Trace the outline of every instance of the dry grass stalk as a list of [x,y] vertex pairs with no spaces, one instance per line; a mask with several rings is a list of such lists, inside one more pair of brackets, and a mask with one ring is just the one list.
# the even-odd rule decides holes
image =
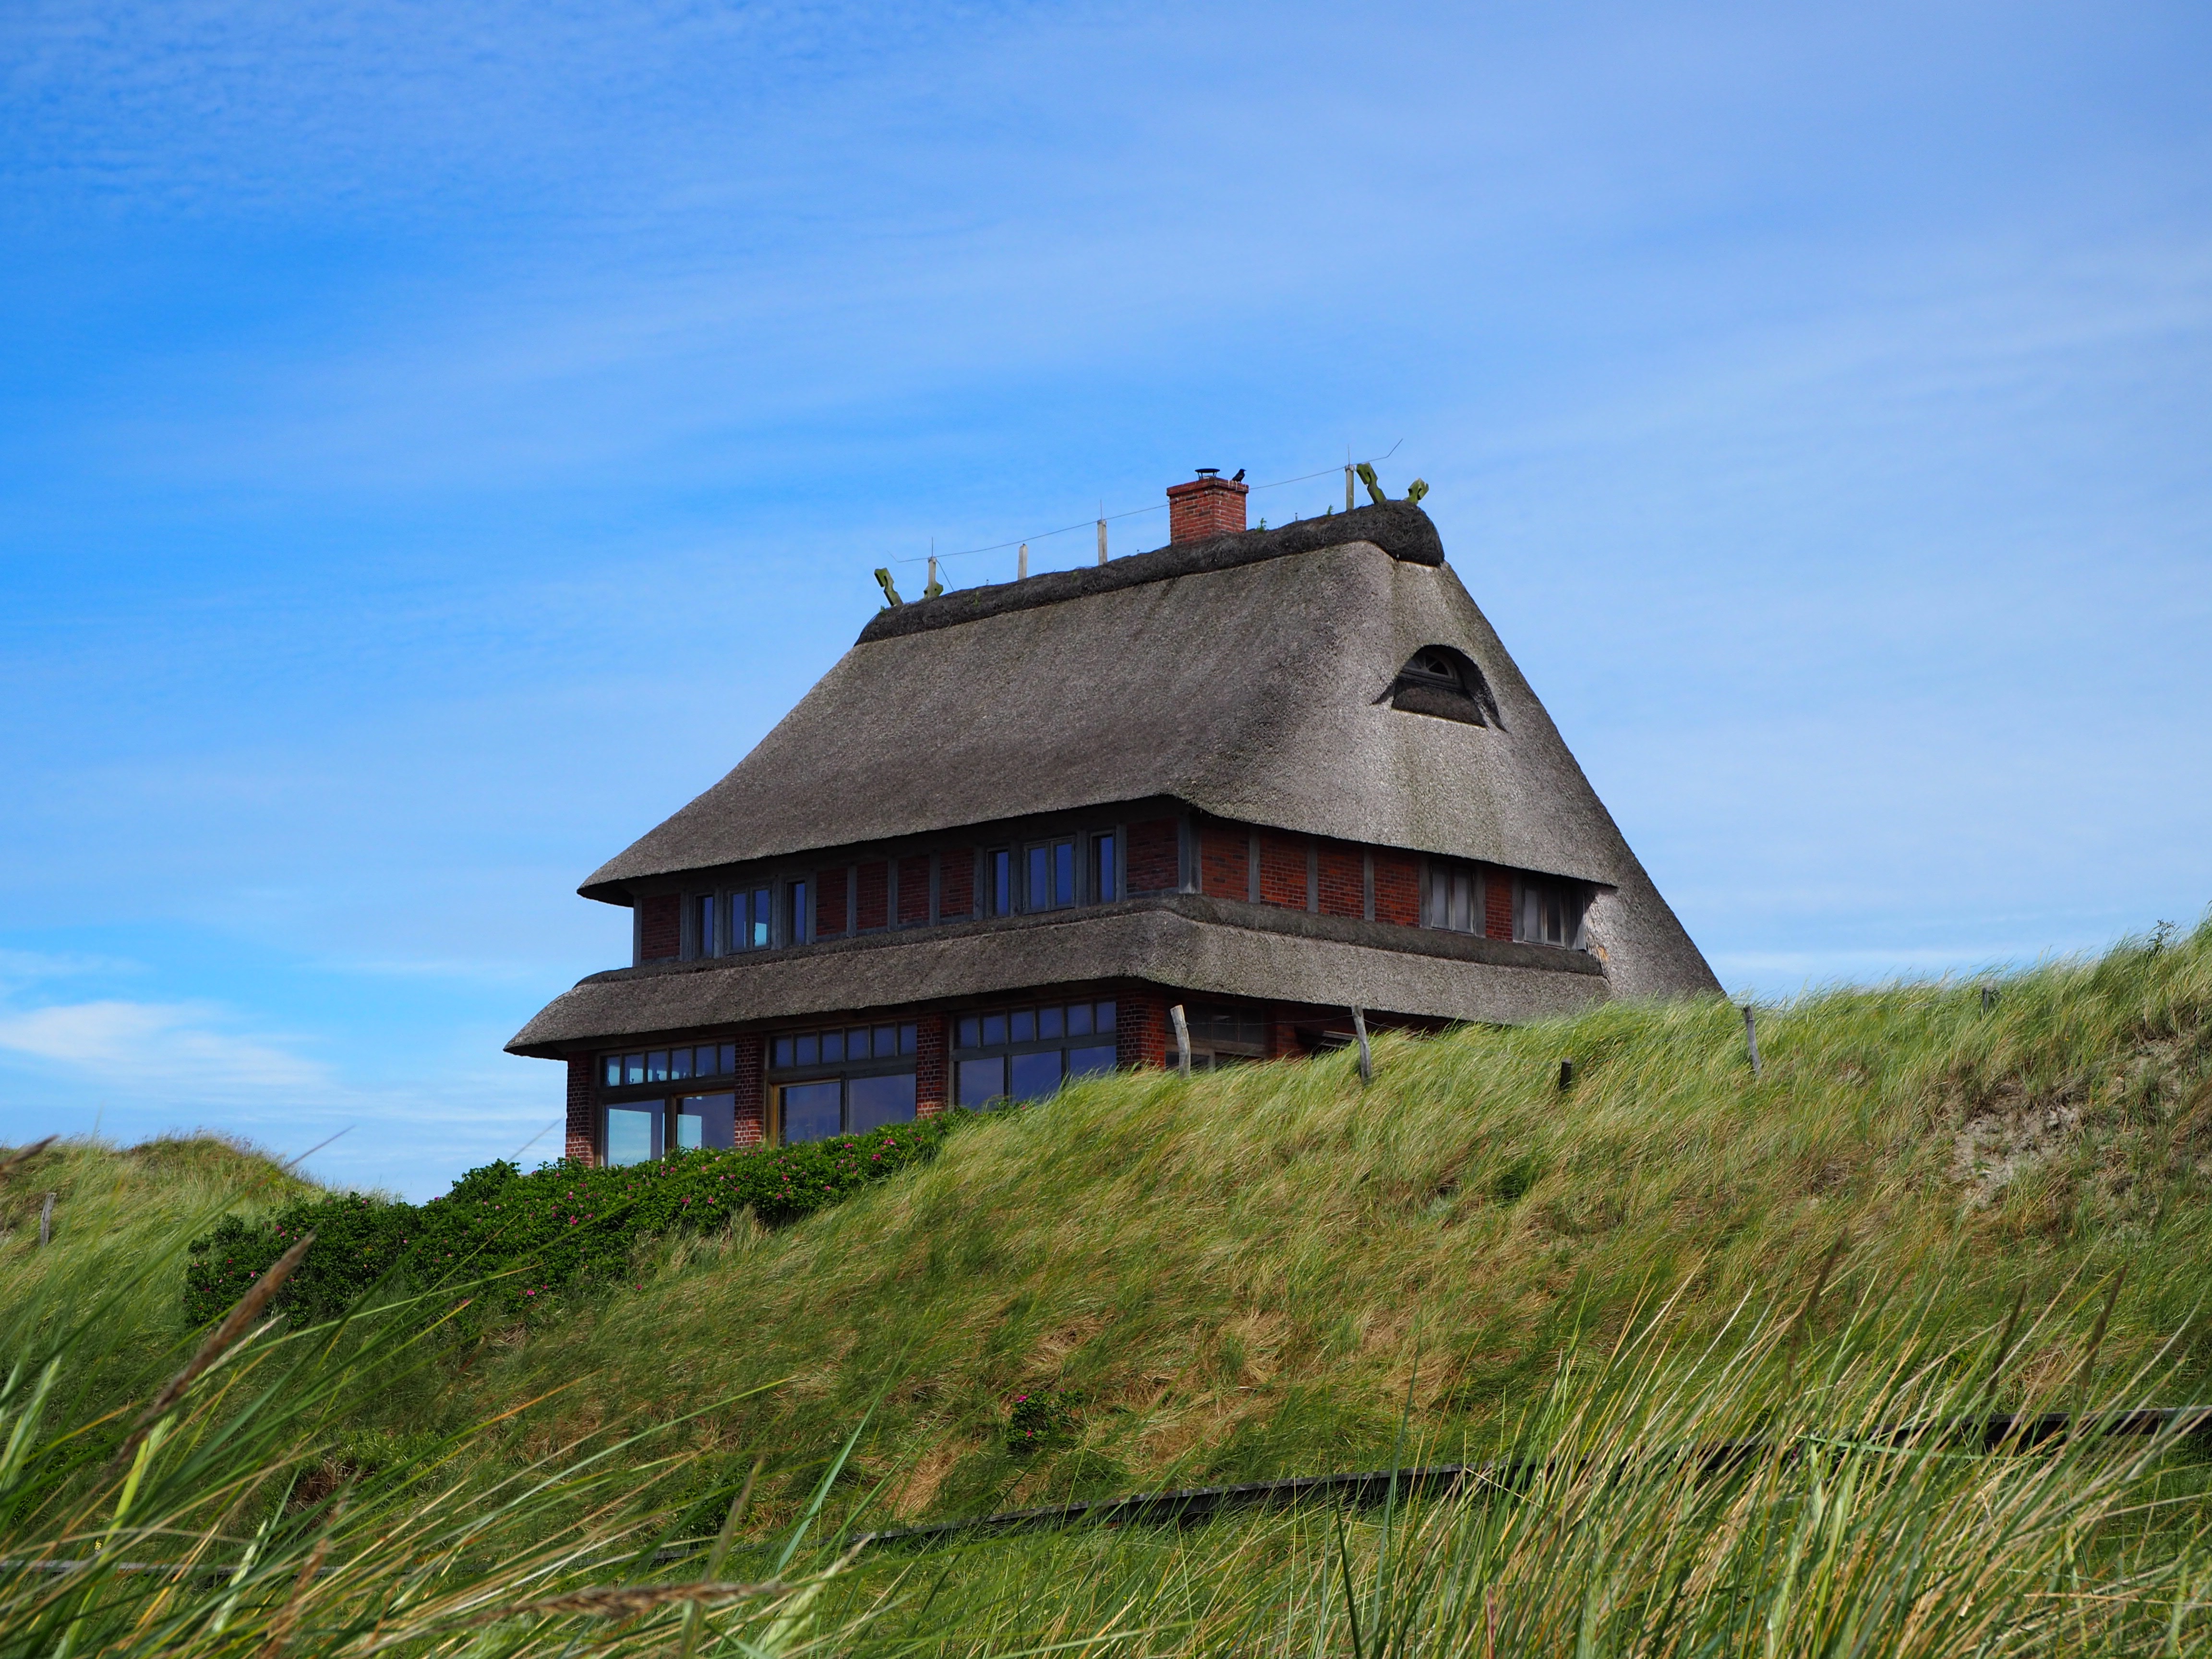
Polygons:
[[112,1460],[118,1464],[127,1461],[155,1423],[173,1409],[195,1381],[217,1362],[243,1336],[286,1279],[299,1265],[316,1236],[312,1231],[306,1234],[257,1279],[198,1351],[185,1367],[157,1395]]
[[718,1603],[753,1597],[781,1595],[792,1593],[797,1587],[777,1580],[755,1583],[696,1583],[656,1586],[594,1586],[488,1610],[468,1621],[472,1625],[486,1625],[512,1619],[579,1614],[604,1617],[630,1617],[681,1602]]
[[34,1158],[51,1146],[58,1137],[49,1135],[37,1141],[0,1158],[0,1182],[4,1182],[15,1169]]

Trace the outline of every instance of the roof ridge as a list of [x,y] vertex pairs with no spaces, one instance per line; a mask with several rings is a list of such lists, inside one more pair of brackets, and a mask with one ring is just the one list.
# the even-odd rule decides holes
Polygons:
[[865,626],[855,644],[866,644],[1188,574],[1201,574],[1362,542],[1372,544],[1399,562],[1434,567],[1445,562],[1440,537],[1424,510],[1411,502],[1390,501],[1264,530],[1249,531],[1170,546],[1089,567],[1048,573],[1020,580],[964,589],[881,610]]

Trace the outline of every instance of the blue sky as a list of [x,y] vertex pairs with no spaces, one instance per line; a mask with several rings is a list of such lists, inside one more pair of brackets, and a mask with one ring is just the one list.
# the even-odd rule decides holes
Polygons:
[[[1425,476],[1449,552],[1724,981],[1758,994],[2092,949],[2212,900],[2212,11],[2182,4],[1522,7],[473,5],[15,0],[0,20],[0,679],[9,810],[0,817],[0,1138],[216,1127],[311,1159],[325,1177],[425,1194],[487,1158],[554,1150],[560,1076],[500,1045],[550,994],[625,954],[628,915],[574,896],[582,875],[723,773],[842,650],[874,607],[873,566],[1152,505],[1195,465],[1281,478],[1398,445],[1385,481]],[[1277,522],[1330,499],[1323,479],[1253,498]],[[1158,514],[1116,522],[1117,552],[1164,540]],[[1083,560],[1088,532],[1034,544],[1038,568]],[[949,565],[956,586],[1012,574],[996,553]]]

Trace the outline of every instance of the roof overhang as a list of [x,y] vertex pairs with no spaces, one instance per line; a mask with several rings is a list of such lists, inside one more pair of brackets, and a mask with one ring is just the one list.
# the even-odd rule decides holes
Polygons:
[[1416,1018],[1511,1024],[1571,1012],[1611,994],[1602,965],[1583,952],[1338,918],[1178,893],[1061,916],[1032,916],[884,934],[793,950],[619,970],[591,976],[548,1006],[507,1046],[509,1053],[550,1059],[604,1043],[1039,990],[1052,985],[1132,978],[1198,994],[1324,1006],[1351,1006]]

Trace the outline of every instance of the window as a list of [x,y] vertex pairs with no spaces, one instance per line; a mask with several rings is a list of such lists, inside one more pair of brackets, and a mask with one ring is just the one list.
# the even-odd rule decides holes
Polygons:
[[1072,906],[1075,902],[1075,843],[1070,840],[1031,846],[1027,850],[1026,908],[1033,912]]
[[694,927],[694,955],[698,957],[711,957],[720,953],[717,921],[721,905],[715,895],[697,896],[693,902]]
[[[1264,1016],[1255,1011],[1192,1006],[1186,1007],[1186,1021],[1190,1035],[1191,1060],[1193,1070],[1215,1069],[1222,1066],[1265,1058],[1267,1051],[1267,1024]],[[1170,1024],[1167,1060],[1170,1066],[1178,1062]]]
[[914,1022],[788,1034],[775,1038],[770,1050],[770,1069],[779,1071],[869,1060],[885,1060],[913,1056],[916,1051],[917,1026]]
[[1434,859],[1431,861],[1425,922],[1431,927],[1480,934],[1483,931],[1483,905],[1480,879],[1473,866]]
[[611,1166],[652,1161],[662,1156],[664,1102],[656,1100],[606,1108],[604,1139],[607,1162]]
[[1012,908],[1012,853],[1007,849],[996,849],[988,855],[990,864],[990,915],[1001,916],[1011,914]]
[[757,949],[769,947],[773,939],[773,912],[771,891],[766,888],[732,894],[728,902],[728,928],[725,950]]
[[805,942],[808,937],[807,917],[807,884],[803,881],[794,881],[789,884],[787,893],[786,942],[795,945]]
[[1120,896],[1115,836],[1111,832],[1093,836],[1091,842],[1093,873],[1092,891],[1095,902],[1109,902]]
[[840,1133],[859,1133],[889,1124],[914,1120],[917,1098],[914,1060],[917,1045],[917,1024],[907,1023],[791,1033],[775,1038],[770,1047],[770,1072],[830,1072],[832,1075],[795,1078],[774,1087],[779,1139],[786,1144],[817,1139]]
[[1069,1078],[1115,1069],[1116,1005],[1110,1000],[980,1012],[959,1018],[955,1027],[953,1079],[955,1104],[977,1109],[1049,1096]]
[[603,1086],[611,1090],[657,1083],[733,1075],[737,1068],[737,1044],[723,1043],[622,1054],[610,1054],[603,1056]]
[[1414,653],[1376,702],[1389,701],[1393,708],[1480,726],[1501,724],[1498,704],[1479,666],[1466,653],[1449,646],[1431,645]]
[[677,1101],[675,1150],[726,1149],[735,1146],[735,1093],[684,1096]]
[[1580,890],[1567,884],[1525,879],[1520,883],[1519,903],[1516,907],[1515,934],[1516,940],[1582,949],[1584,902]]

